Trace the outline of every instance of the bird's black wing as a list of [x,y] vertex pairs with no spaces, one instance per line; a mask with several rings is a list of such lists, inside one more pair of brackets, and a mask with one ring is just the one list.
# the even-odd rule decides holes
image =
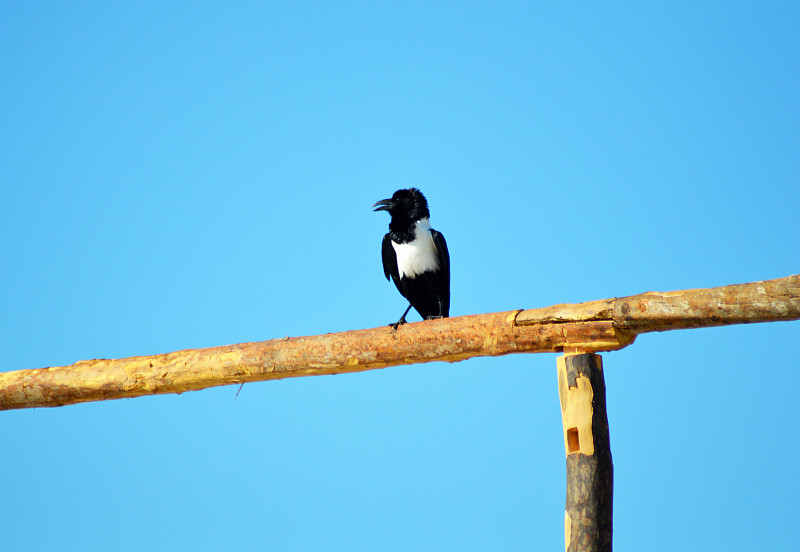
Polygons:
[[397,259],[395,251],[391,243],[390,235],[387,233],[383,239],[382,248],[382,262],[385,276],[387,280],[392,276],[396,284],[399,279],[399,270],[397,264]]
[[450,297],[450,260],[449,253],[444,236],[439,232],[435,230],[431,230],[431,234],[439,256],[439,268],[440,288],[442,291],[442,313],[444,317],[449,317]]

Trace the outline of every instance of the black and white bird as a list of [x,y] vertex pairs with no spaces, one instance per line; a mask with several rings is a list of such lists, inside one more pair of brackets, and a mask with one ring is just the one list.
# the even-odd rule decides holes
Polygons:
[[423,194],[416,188],[397,190],[391,198],[379,201],[373,205],[375,211],[388,211],[391,216],[389,231],[384,237],[382,245],[382,259],[385,277],[392,279],[400,293],[411,303],[398,322],[390,325],[395,328],[406,322],[405,318],[412,306],[425,319],[449,317],[450,295],[450,262],[448,249],[444,236],[432,228],[429,221],[430,215],[427,202]]

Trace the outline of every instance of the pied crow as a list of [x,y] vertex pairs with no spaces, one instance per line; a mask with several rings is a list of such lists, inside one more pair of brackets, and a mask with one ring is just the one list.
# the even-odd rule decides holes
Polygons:
[[431,228],[429,220],[430,215],[426,199],[417,188],[397,190],[391,198],[379,201],[373,205],[375,211],[388,211],[391,216],[388,233],[384,236],[382,246],[382,258],[384,273],[387,279],[391,277],[399,292],[411,303],[398,322],[390,325],[395,329],[406,322],[405,318],[412,306],[425,319],[449,317],[450,291],[450,262],[448,249],[443,234]]

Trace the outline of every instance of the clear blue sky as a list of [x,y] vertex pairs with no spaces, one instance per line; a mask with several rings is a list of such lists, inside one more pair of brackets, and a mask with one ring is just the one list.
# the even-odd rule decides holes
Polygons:
[[[536,307],[661,290],[716,286],[800,273],[800,4],[788,2],[660,3],[284,3],[5,2],[0,9],[0,183],[2,190],[0,371],[386,325],[397,319],[406,305],[382,274],[379,249],[389,218],[370,206],[402,187],[418,186],[429,197],[433,226],[446,234],[452,256],[452,315]],[[235,400],[236,387],[74,406],[0,413],[1,470],[0,533],[6,550],[562,550],[565,466],[554,356],[548,354],[399,367],[353,375],[296,379],[248,385]],[[630,349],[604,355],[615,474],[615,550],[787,550],[796,546],[800,406],[795,381],[800,322],[643,335]]]

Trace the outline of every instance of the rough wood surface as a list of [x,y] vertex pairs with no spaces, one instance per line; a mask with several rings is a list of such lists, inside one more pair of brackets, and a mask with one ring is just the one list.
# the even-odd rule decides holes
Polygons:
[[800,319],[800,274],[783,278],[714,288],[696,289],[668,292],[651,292],[625,297],[593,301],[579,304],[562,304],[539,309],[523,310],[517,317],[517,324],[561,323],[583,321],[612,321],[617,330],[635,335],[650,332],[761,322],[795,320]]
[[610,552],[612,547],[613,469],[606,406],[606,396],[601,356],[594,354],[565,355],[558,358],[558,379],[567,463],[567,492],[565,514],[565,547],[568,552]]
[[83,361],[67,366],[0,373],[0,410],[35,407],[58,406],[83,402],[168,393],[179,393],[216,386],[300,376],[348,373],[399,365],[435,361],[454,362],[477,356],[495,356],[523,352],[560,352],[566,347],[589,347],[600,343],[604,349],[622,347],[610,322],[519,326],[515,324],[516,311],[426,321],[403,325],[397,331],[384,327],[315,336],[288,338],[203,349],[195,349],[151,356]]
[[494,356],[525,352],[590,352],[615,350],[629,345],[640,332],[741,323],[800,319],[800,279],[799,275],[772,281],[682,292],[652,293],[580,304],[467,316],[407,324],[395,331],[385,327],[316,336],[287,338],[204,349],[194,349],[158,355],[111,360],[105,359],[83,361],[67,366],[0,373],[0,410],[52,406],[165,393],[179,393],[216,386],[300,376],[346,373],[406,364],[436,361],[454,362],[477,356]]

